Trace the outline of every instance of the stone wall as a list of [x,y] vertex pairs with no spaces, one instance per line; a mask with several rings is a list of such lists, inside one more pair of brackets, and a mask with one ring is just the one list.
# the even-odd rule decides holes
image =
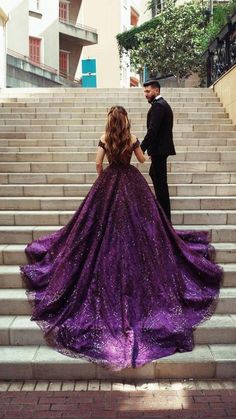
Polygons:
[[58,87],[62,86],[73,87],[77,87],[77,84],[71,81],[65,79],[59,76],[41,68],[33,65],[21,59],[8,55],[7,58],[7,87]]
[[236,76],[236,64],[235,66],[230,69],[230,70],[214,83],[213,88],[223,104],[223,105],[228,113],[234,124],[236,124],[236,82],[235,84]]

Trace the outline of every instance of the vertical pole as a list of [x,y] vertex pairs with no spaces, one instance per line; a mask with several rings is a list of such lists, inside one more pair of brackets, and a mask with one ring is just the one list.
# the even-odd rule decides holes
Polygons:
[[6,24],[8,20],[8,17],[0,7],[0,88],[2,88],[6,87],[6,83],[7,63],[7,58],[6,39]]
[[210,21],[213,21],[213,12],[214,0],[210,0]]
[[206,62],[207,68],[207,87],[210,87],[212,83],[212,54],[209,50],[208,53],[208,54]]

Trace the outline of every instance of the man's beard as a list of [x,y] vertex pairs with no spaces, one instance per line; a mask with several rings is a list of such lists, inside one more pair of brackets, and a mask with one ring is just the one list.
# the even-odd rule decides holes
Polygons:
[[148,99],[148,101],[151,105],[152,104],[156,96],[151,97],[153,98]]

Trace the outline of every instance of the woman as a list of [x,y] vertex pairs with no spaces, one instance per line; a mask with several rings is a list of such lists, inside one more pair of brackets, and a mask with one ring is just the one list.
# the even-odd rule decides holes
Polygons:
[[[31,243],[26,249],[30,264],[20,268],[27,285],[27,294],[33,305],[32,320],[36,321],[43,330],[47,341],[61,353],[74,357],[82,357],[114,370],[141,366],[155,359],[178,352],[191,351],[193,347],[193,328],[212,314],[218,297],[222,270],[210,260],[214,250],[210,244],[207,232],[181,231],[174,231],[141,173],[129,163],[133,152],[140,163],[144,163],[145,159],[138,141],[130,132],[130,125],[126,111],[122,106],[112,107],[108,115],[106,130],[99,143],[96,160],[98,177],[81,205],[67,225],[58,231]],[[103,171],[103,160],[106,153],[110,165]]]

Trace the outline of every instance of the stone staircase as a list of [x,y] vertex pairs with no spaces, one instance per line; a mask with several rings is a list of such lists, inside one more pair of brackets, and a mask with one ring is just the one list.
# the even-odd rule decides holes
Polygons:
[[[40,89],[11,89],[2,91],[0,98],[0,339],[0,379],[104,379],[205,378],[236,377],[236,157],[236,130],[217,97],[210,89],[163,89],[162,93],[171,104],[175,117],[174,137],[178,155],[168,159],[168,176],[170,188],[173,222],[176,228],[212,230],[212,242],[216,249],[216,261],[224,267],[225,275],[216,311],[212,318],[201,325],[194,331],[196,346],[191,353],[178,354],[155,361],[141,368],[112,372],[82,359],[74,359],[63,356],[45,345],[41,332],[37,325],[30,321],[30,307],[27,301],[18,266],[26,262],[24,251],[26,243],[58,229],[68,221],[89,190],[96,177],[94,161],[98,140],[104,129],[107,109],[114,104],[121,104],[125,106],[131,118],[133,132],[141,139],[145,133],[146,115],[148,107],[141,89],[126,90],[122,89]],[[133,161],[150,183],[148,172],[149,164],[142,165]]]

